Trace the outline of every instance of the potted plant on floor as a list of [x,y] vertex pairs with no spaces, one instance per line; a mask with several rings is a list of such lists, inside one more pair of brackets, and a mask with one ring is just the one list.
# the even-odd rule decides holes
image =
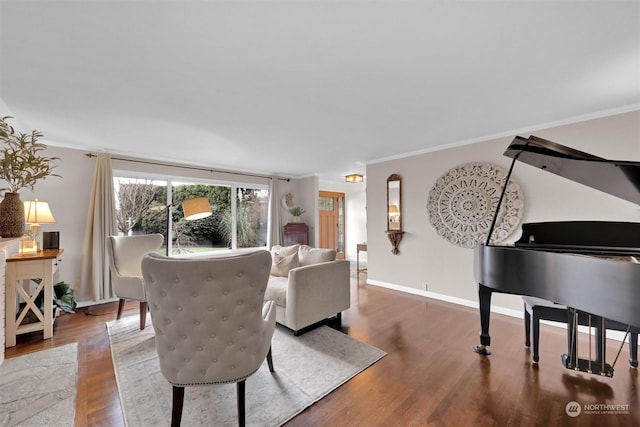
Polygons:
[[13,127],[7,121],[12,116],[3,116],[0,120],[0,179],[6,181],[8,186],[0,189],[5,192],[4,197],[0,205],[0,237],[19,237],[23,235],[24,229],[24,207],[18,191],[23,188],[28,188],[32,190],[37,182],[49,176],[60,176],[52,172],[55,167],[52,163],[59,158],[43,156],[41,152],[46,149],[46,145],[37,141],[43,134],[34,129],[30,134],[16,133]]
[[[54,318],[58,316],[60,312],[71,313],[75,313],[77,306],[77,302],[74,293],[74,289],[68,284],[63,281],[56,283],[53,287],[53,304],[54,308],[53,313]],[[44,292],[40,292],[34,301],[35,306],[43,313],[45,312],[44,301]],[[33,323],[39,320],[35,314],[30,311],[25,317],[23,324]],[[21,311],[25,304],[26,303],[21,303]],[[39,283],[39,280],[35,281]]]

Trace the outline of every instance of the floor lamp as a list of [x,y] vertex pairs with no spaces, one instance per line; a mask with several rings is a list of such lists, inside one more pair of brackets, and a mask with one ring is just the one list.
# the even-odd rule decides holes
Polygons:
[[[199,197],[184,200],[182,204],[184,215],[184,219],[189,221],[194,220],[202,219],[212,215],[212,212],[209,200],[205,197]],[[173,205],[173,202],[164,208],[167,212],[166,232],[165,247],[165,255],[168,256],[170,229],[170,216],[169,218],[170,209]]]

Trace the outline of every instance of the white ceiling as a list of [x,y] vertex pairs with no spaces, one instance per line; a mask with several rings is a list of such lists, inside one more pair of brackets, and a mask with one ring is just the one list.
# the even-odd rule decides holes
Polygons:
[[339,179],[348,172],[365,172],[365,164],[410,153],[526,131],[542,125],[562,123],[640,108],[640,1],[501,1],[299,0],[295,1],[97,0],[0,0],[0,115],[13,115],[24,132],[36,128],[44,133],[47,144],[267,174],[294,176],[318,175],[324,179]]

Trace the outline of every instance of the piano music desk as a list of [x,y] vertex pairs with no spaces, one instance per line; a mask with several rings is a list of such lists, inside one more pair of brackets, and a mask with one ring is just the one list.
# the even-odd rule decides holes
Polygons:
[[[554,303],[540,298],[526,296],[522,297],[524,304],[525,340],[525,345],[528,349],[533,339],[533,354],[532,359],[536,364],[539,360],[539,324],[540,320],[545,320],[566,323],[568,323],[568,314],[566,306]],[[637,368],[638,364],[637,356],[638,332],[637,328],[631,328],[629,335],[629,362],[632,367]],[[596,330],[596,360],[601,360],[601,355],[602,349],[600,344],[602,331],[600,331],[600,327],[595,324],[600,322],[599,316],[592,316],[592,325]],[[605,319],[605,327],[612,330],[623,331],[627,331],[627,326],[618,322]],[[578,324],[582,326],[589,326],[588,314],[584,313],[580,313],[578,317]]]

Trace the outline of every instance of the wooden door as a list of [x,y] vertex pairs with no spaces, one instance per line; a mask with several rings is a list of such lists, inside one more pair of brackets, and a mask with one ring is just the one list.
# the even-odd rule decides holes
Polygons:
[[337,259],[345,259],[345,194],[336,192],[319,191],[319,238],[320,240],[319,247],[334,249],[337,251]]

